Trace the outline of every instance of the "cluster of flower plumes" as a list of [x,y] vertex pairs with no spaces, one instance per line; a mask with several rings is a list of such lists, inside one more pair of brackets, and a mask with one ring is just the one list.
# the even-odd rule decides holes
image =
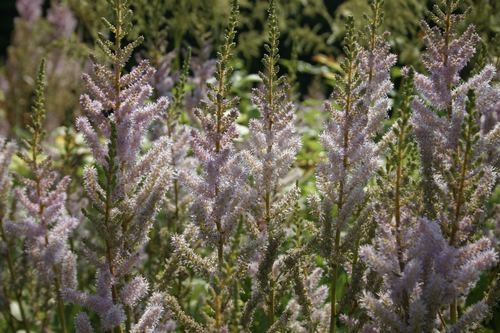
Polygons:
[[[500,160],[500,94],[495,67],[474,58],[480,39],[473,26],[459,32],[458,1],[445,0],[434,8],[432,26],[424,22],[423,74],[405,67],[397,98],[390,74],[398,59],[391,51],[387,33],[381,33],[383,0],[370,0],[371,16],[361,39],[352,18],[347,19],[342,61],[334,77],[333,94],[324,104],[324,129],[316,138],[324,149],[314,168],[296,166],[297,155],[302,151],[301,131],[305,128],[296,118],[302,111],[285,76],[280,75],[278,1],[269,0],[268,35],[258,85],[251,91],[250,101],[257,116],[249,120],[245,136],[239,123],[241,100],[232,93],[232,68],[239,13],[238,1],[232,0],[230,20],[216,58],[199,65],[189,51],[179,74],[172,75],[173,53],[160,58],[158,72],[139,54],[136,67],[127,67],[142,37],[130,42],[132,15],[126,0],[112,0],[114,20],[105,20],[111,36],[100,35],[97,43],[102,52],[91,57],[88,74],[83,74],[84,93],[80,97],[81,114],[74,123],[87,148],[85,165],[69,178],[45,146],[45,61],[39,70],[27,138],[18,146],[0,137],[0,277],[13,285],[0,291],[0,310],[6,319],[0,326],[32,332],[38,326],[63,332],[248,332],[252,331],[335,332],[339,329],[357,332],[463,332],[483,324],[499,297],[497,289],[498,239],[488,231],[494,213],[488,202],[497,183]],[[74,19],[62,5],[51,8],[50,18],[63,35],[76,28]],[[41,16],[41,1],[17,1],[18,10],[27,22]],[[394,121],[388,129],[383,128],[390,112]],[[476,286],[481,277],[489,280],[488,286]]]

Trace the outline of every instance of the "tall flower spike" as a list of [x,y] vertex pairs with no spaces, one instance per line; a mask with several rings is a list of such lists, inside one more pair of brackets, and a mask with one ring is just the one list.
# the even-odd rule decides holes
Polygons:
[[237,4],[234,0],[230,22],[226,32],[224,44],[218,54],[218,59],[215,83],[210,85],[210,90],[206,100],[202,101],[200,108],[195,111],[202,125],[202,131],[193,130],[191,139],[193,151],[202,168],[202,174],[193,174],[189,185],[194,193],[198,194],[194,200],[192,208],[194,220],[199,226],[202,233],[211,245],[216,246],[225,243],[235,227],[236,219],[240,214],[242,202],[241,186],[244,182],[246,177],[235,156],[235,150],[233,141],[237,136],[235,121],[239,114],[236,107],[237,99],[229,96],[230,83],[229,79],[232,69],[228,66],[235,45],[234,40],[236,29],[238,10]]
[[[492,84],[496,72],[492,65],[482,66],[481,61],[476,66],[473,77],[465,78],[462,72],[474,55],[479,38],[472,25],[461,34],[457,31],[458,21],[461,15],[455,13],[458,7],[459,1],[447,1],[436,7],[431,18],[437,26],[431,27],[424,23],[426,51],[423,61],[429,74],[415,74],[415,84],[418,94],[413,103],[414,114],[412,121],[422,163],[422,184],[425,202],[425,216],[439,220],[443,234],[451,246],[458,247],[469,244],[478,231],[478,226],[484,220],[485,204],[498,177],[494,167],[499,157],[499,150],[490,145],[500,143],[497,133],[500,126],[494,115],[495,109],[500,103],[500,89]],[[449,320],[452,325],[457,322],[460,304],[457,299],[451,303]]]
[[229,96],[230,84],[229,80],[232,70],[228,65],[235,45],[234,40],[236,29],[238,10],[237,4],[233,1],[233,8],[229,25],[226,32],[224,44],[218,54],[217,70],[215,74],[216,83],[210,85],[207,99],[202,101],[200,108],[194,111],[201,123],[202,131],[192,130],[192,149],[203,170],[200,175],[193,175],[189,185],[194,193],[198,194],[193,202],[192,209],[195,221],[199,226],[201,231],[211,244],[215,246],[225,243],[227,239],[232,233],[241,210],[242,200],[241,186],[244,182],[246,177],[235,156],[235,151],[233,141],[237,136],[235,121],[239,114],[236,107],[237,99]]
[[230,97],[230,78],[232,71],[230,63],[235,44],[234,40],[236,33],[239,11],[238,1],[234,0],[228,26],[225,33],[224,42],[218,53],[217,69],[215,73],[216,82],[209,85],[209,91],[206,99],[201,102],[201,106],[195,110],[195,114],[200,121],[201,129],[191,131],[191,146],[195,157],[200,166],[198,172],[184,173],[182,177],[193,195],[193,202],[191,208],[193,221],[199,228],[202,239],[217,252],[217,269],[212,286],[215,297],[213,308],[215,328],[220,330],[224,325],[223,314],[223,294],[227,294],[227,289],[224,282],[224,271],[226,256],[226,246],[233,235],[239,218],[245,204],[245,195],[244,186],[247,178],[247,174],[238,157],[233,142],[238,135],[235,122],[239,114],[237,107],[238,98]]
[[[395,63],[396,57],[389,53],[388,43],[376,34],[380,19],[382,1],[372,1],[373,16],[371,20],[368,48],[361,48],[355,38],[353,18],[347,18],[347,32],[344,42],[345,58],[341,65],[342,73],[338,78],[332,98],[335,104],[326,102],[326,109],[331,113],[331,118],[321,136],[321,142],[326,151],[326,160],[319,164],[317,170],[317,186],[322,199],[322,209],[324,216],[322,220],[321,239],[327,244],[318,251],[327,260],[330,285],[331,312],[330,317],[330,332],[336,332],[338,312],[335,299],[339,266],[345,263],[347,250],[356,253],[360,240],[360,227],[355,227],[357,214],[363,206],[365,194],[365,187],[378,166],[377,156],[378,150],[372,138],[380,127],[390,105],[388,94],[392,88],[389,75],[390,67]],[[343,244],[341,234],[347,231],[346,244]],[[354,260],[350,265],[354,266],[358,265],[355,253]],[[358,223],[363,223],[362,218]],[[332,211],[337,212],[333,216]]]
[[[383,288],[392,294],[398,294],[401,299],[400,307],[396,309],[389,307],[382,309],[382,297],[377,309],[395,313],[402,318],[401,322],[406,322],[410,316],[409,291],[401,289],[401,282],[395,282],[398,276],[402,276],[408,263],[406,253],[407,249],[412,246],[412,240],[409,236],[412,230],[414,222],[411,216],[418,213],[417,209],[412,206],[418,206],[419,197],[417,187],[411,180],[411,174],[415,172],[416,165],[413,161],[416,156],[416,146],[410,139],[411,129],[409,122],[411,114],[411,103],[414,95],[413,78],[413,70],[409,70],[403,79],[401,91],[401,105],[395,110],[396,120],[388,135],[394,138],[389,146],[385,165],[379,172],[378,184],[382,184],[376,198],[376,204],[379,209],[375,217],[377,224],[376,236],[374,240],[374,245],[367,246],[361,250],[361,258],[364,263],[383,277]],[[365,299],[364,305],[372,305],[377,300]],[[375,313],[375,309],[369,308],[369,313]],[[377,316],[373,321],[377,322],[381,319]]]
[[101,244],[95,248],[105,255],[94,255],[105,259],[98,263],[97,296],[67,288],[66,295],[68,301],[79,304],[96,312],[101,319],[101,329],[122,332],[124,322],[126,331],[130,331],[134,320],[139,314],[139,303],[147,295],[147,281],[135,272],[141,263],[140,254],[148,239],[148,234],[158,209],[170,184],[172,171],[169,165],[170,157],[170,145],[168,137],[159,138],[146,152],[142,146],[147,128],[166,110],[168,102],[165,96],[153,102],[148,101],[153,92],[150,83],[155,71],[146,60],[142,61],[128,73],[124,74],[126,64],[136,46],[142,41],[142,36],[129,43],[124,43],[131,26],[132,13],[128,8],[128,0],[112,0],[115,22],[111,23],[105,20],[113,36],[113,42],[101,35],[98,44],[110,60],[111,66],[93,63],[93,75],[83,75],[88,94],[81,95],[83,115],[77,119],[76,124],[90,146],[96,164],[84,170],[85,188],[93,208],[85,213],[98,231]]
[[[458,22],[463,15],[455,14],[460,1],[447,1],[440,6],[436,6],[431,18],[437,26],[431,28],[425,21],[423,25],[425,34],[424,41],[427,48],[423,56],[423,63],[428,71],[427,75],[415,73],[415,85],[418,95],[413,104],[414,114],[411,121],[414,128],[414,133],[420,149],[423,178],[422,183],[425,194],[426,214],[431,217],[438,217],[443,223],[443,229],[452,239],[454,245],[466,236],[457,229],[461,219],[466,215],[464,193],[473,188],[476,181],[471,179],[476,172],[474,162],[491,154],[490,161],[498,159],[498,150],[489,148],[491,138],[498,145],[498,139],[493,139],[488,135],[494,132],[496,127],[498,132],[498,121],[493,114],[500,101],[500,90],[491,84],[495,74],[494,66],[488,65],[476,71],[479,73],[467,79],[460,74],[475,54],[479,37],[471,24],[462,35],[457,30]],[[470,89],[475,94],[475,115],[467,116],[466,106]],[[479,168],[484,168],[490,179],[492,171],[488,169],[488,164],[480,163]],[[478,127],[465,129],[468,118],[470,126],[475,122]],[[443,216],[437,216],[438,212],[449,211]],[[455,180],[447,179],[451,171]],[[453,191],[455,196],[449,196]]]
[[43,124],[45,119],[45,61],[42,61],[37,80],[34,100],[32,108],[31,124],[29,126],[30,136],[25,142],[26,150],[19,156],[26,162],[32,173],[32,177],[23,179],[24,188],[17,188],[17,198],[26,215],[19,215],[19,221],[9,221],[6,226],[7,231],[20,237],[26,237],[26,249],[43,285],[49,288],[55,286],[54,294],[57,301],[57,310],[62,332],[68,332],[62,294],[63,288],[74,287],[75,265],[74,266],[75,257],[69,248],[68,240],[72,231],[76,228],[79,222],[76,218],[70,216],[66,209],[67,193],[66,188],[70,181],[68,177],[60,179],[58,174],[53,170],[50,159],[43,156],[42,142],[44,138]]
[[[294,128],[295,108],[288,95],[289,89],[284,77],[278,77],[279,45],[279,29],[276,13],[275,2],[271,0],[269,4],[268,24],[269,34],[265,48],[267,52],[262,60],[265,71],[258,73],[264,84],[253,90],[252,100],[260,113],[260,118],[250,120],[250,137],[242,154],[249,169],[252,181],[251,186],[255,198],[250,217],[256,228],[262,232],[260,236],[265,242],[265,252],[260,256],[258,272],[254,292],[262,294],[260,298],[265,298],[269,326],[273,324],[278,306],[274,279],[271,273],[273,263],[278,257],[280,247],[284,241],[284,234],[287,212],[291,212],[299,193],[295,190],[283,194],[288,200],[280,200],[280,194],[283,190],[279,183],[287,175],[301,145],[300,137]],[[256,302],[248,302],[244,312],[251,311],[250,306],[257,306]],[[250,326],[250,321],[242,324]]]
[[[431,28],[424,22],[425,39],[428,50],[423,58],[430,75],[415,74],[414,83],[418,95],[411,103],[414,112],[408,123],[408,114],[402,114],[395,127],[396,147],[390,147],[390,159],[396,160],[396,167],[390,160],[387,164],[387,175],[395,174],[395,183],[391,213],[381,214],[375,245],[363,247],[360,254],[364,262],[383,277],[383,291],[377,299],[367,292],[363,298],[364,306],[381,330],[422,331],[431,330],[438,316],[449,327],[467,327],[474,324],[478,308],[484,308],[483,300],[472,306],[464,320],[457,318],[458,300],[466,295],[479,276],[467,275],[467,287],[460,283],[455,285],[444,282],[450,279],[447,274],[462,275],[469,270],[460,261],[465,260],[477,268],[476,274],[496,263],[496,255],[491,246],[482,240],[471,244],[472,237],[476,232],[475,226],[484,216],[483,203],[490,193],[496,175],[485,157],[489,153],[481,137],[480,119],[488,116],[489,108],[478,108],[478,96],[486,96],[494,102],[494,89],[491,85],[492,68],[488,66],[478,70],[476,75],[465,81],[461,80],[460,73],[472,57],[478,37],[470,26],[462,36],[455,29],[460,15],[453,14],[459,3],[455,1],[447,1],[435,7],[435,13],[432,17],[436,26]],[[425,220],[417,221],[411,216],[419,207],[418,202],[405,205],[401,190],[405,176],[401,168],[411,147],[405,140],[411,125],[419,147],[422,162],[424,215],[438,217],[441,230],[435,228],[436,223]],[[474,259],[462,252],[469,246],[477,247],[483,245]],[[433,238],[415,237],[422,234],[422,228],[429,234],[433,234]],[[449,317],[441,314],[443,306],[450,306]],[[423,250],[435,246],[434,250],[425,255]],[[433,270],[437,271],[435,276],[429,277]],[[409,104],[411,99],[406,98],[405,104]]]

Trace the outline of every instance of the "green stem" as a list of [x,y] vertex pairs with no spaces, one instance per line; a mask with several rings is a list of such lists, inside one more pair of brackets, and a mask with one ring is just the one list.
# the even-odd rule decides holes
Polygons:
[[[452,14],[451,9],[451,3],[447,0],[446,6],[447,12],[446,14],[444,35],[445,41],[443,59],[443,66],[446,67],[448,66],[449,56],[449,46],[451,34],[451,25],[452,23],[451,18]],[[451,118],[453,110],[452,102],[451,99],[447,106],[447,114],[448,118]],[[447,84],[448,91],[452,91],[452,78],[450,77]]]
[[132,310],[130,306],[126,306],[126,317],[125,328],[125,332],[130,332],[131,328],[131,327],[132,321],[131,323],[132,315]]
[[[467,166],[468,166],[472,148],[472,127],[469,123],[466,128],[465,137],[465,141],[466,143],[461,160],[460,174],[459,183],[456,190],[456,199],[453,222],[451,228],[451,233],[449,243],[451,246],[455,246],[456,240],[457,235],[459,227],[459,223],[461,215],[462,206],[465,200],[464,197],[465,185],[467,174]],[[458,303],[456,297],[450,305],[450,321],[453,325],[457,321],[458,317]],[[457,147],[457,156],[460,156],[460,144]]]
[[[332,273],[332,277],[330,283],[330,296],[331,302],[330,325],[330,333],[336,333],[336,319],[337,315],[336,298],[337,281],[338,275],[338,257],[332,262],[331,269]],[[340,228],[337,228],[335,238],[335,254],[338,255],[338,250],[340,247]]]
[[[121,87],[120,81],[122,68],[120,63],[121,53],[121,42],[123,31],[122,27],[123,21],[123,16],[122,9],[123,5],[121,0],[116,0],[114,4],[116,17],[115,32],[115,44],[114,48],[116,60],[114,64],[114,85],[116,97],[114,111],[119,110],[121,105],[120,97]],[[104,222],[107,234],[110,235],[111,212],[112,206],[113,208],[112,196],[113,181],[115,176],[114,154],[110,152],[106,183],[106,198]],[[106,259],[108,262],[108,268],[111,275],[114,276],[113,258],[112,247],[107,236],[105,239],[106,255]],[[116,283],[113,283],[111,290],[113,303],[119,302],[119,296]],[[116,129],[112,123],[113,131],[111,138],[111,146],[116,147]],[[121,325],[113,329],[113,332],[124,333]],[[127,313],[126,321],[130,321],[130,318]]]
[[234,288],[233,299],[234,304],[233,317],[233,331],[234,333],[238,333],[238,315],[240,310],[239,307],[239,296],[238,298],[239,292],[239,283],[238,279],[234,279],[234,285],[233,290]]
[[458,318],[458,306],[456,298],[455,298],[450,305],[450,323],[452,324],[456,323],[456,322]]
[[[111,193],[112,191],[114,172],[114,156],[111,156],[110,160],[109,158],[110,163],[109,167],[107,171],[106,188],[106,195],[105,210],[104,223],[107,235],[111,235],[110,227],[111,219],[111,210],[113,205]],[[114,276],[113,257],[112,253],[112,249],[109,238],[105,236],[106,259],[108,263],[108,268],[111,276]],[[116,284],[112,284],[112,295],[113,303],[117,303],[119,301],[119,297],[117,288]],[[122,333],[123,331],[120,325],[112,331]],[[115,145],[115,142],[112,142],[111,145]],[[112,140],[117,140],[113,137],[112,135]]]
[[[218,252],[218,274],[217,279],[218,285],[216,286],[215,305],[215,312],[216,328],[220,328],[223,324],[222,315],[222,289],[224,285],[223,280],[223,272],[224,260],[223,251],[224,241],[223,243],[221,232],[219,232],[220,237],[217,250]],[[220,223],[218,223],[218,228],[220,231]]]
[[[331,263],[331,270],[332,278],[330,282],[331,300],[330,327],[330,333],[336,333],[336,319],[337,315],[336,300],[336,293],[338,273],[338,262],[340,258],[340,247],[341,221],[337,221],[335,234],[334,253],[330,255],[335,259]],[[351,89],[353,82],[354,61],[349,60],[347,74],[346,98],[345,101],[345,122],[343,132],[343,149],[345,153],[349,146],[349,116],[351,105]],[[343,207],[344,195],[344,180],[341,180],[339,186],[339,196],[337,208],[340,214]],[[344,154],[342,163],[345,170],[349,167],[349,161],[346,153]]]
[[274,323],[275,319],[275,312],[274,310],[276,305],[275,304],[275,285],[274,281],[270,281],[269,299],[268,308],[268,324],[270,328]]
[[[394,210],[395,224],[395,232],[397,256],[400,270],[401,274],[405,268],[405,264],[403,256],[403,249],[401,218],[401,190],[403,159],[403,150],[404,138],[406,134],[404,130],[405,126],[404,122],[400,129],[398,137],[397,156],[396,160],[397,162],[395,187]],[[403,310],[406,322],[408,322],[409,318],[409,298],[407,292],[403,290]]]
[[57,266],[53,266],[53,270],[55,275],[55,279],[54,279],[57,296],[57,306],[63,333],[68,333],[68,331],[65,314],[64,302],[62,298],[62,294],[60,279],[60,272],[58,267]]

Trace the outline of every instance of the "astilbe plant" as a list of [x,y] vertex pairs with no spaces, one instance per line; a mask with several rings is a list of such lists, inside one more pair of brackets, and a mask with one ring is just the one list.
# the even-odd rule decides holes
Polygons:
[[[227,329],[228,319],[234,306],[231,302],[233,298],[233,290],[228,282],[230,277],[226,269],[233,267],[227,263],[231,250],[229,246],[245,204],[245,193],[244,188],[246,173],[236,154],[234,139],[238,136],[235,121],[238,116],[237,99],[230,96],[230,77],[232,70],[229,63],[235,44],[234,40],[239,11],[237,1],[233,1],[231,14],[223,45],[219,51],[214,83],[209,84],[208,96],[194,112],[201,124],[201,130],[191,130],[191,146],[199,167],[199,173],[194,170],[182,177],[193,195],[193,201],[191,207],[192,221],[203,243],[214,250],[215,258],[200,258],[187,243],[184,235],[174,236],[173,242],[179,256],[186,258],[194,266],[207,260],[213,260],[215,266],[206,271],[203,267],[197,268],[198,272],[202,271],[210,280],[211,301],[209,305],[214,316],[207,316],[206,326],[215,330]],[[170,307],[174,312],[178,304],[173,303]],[[185,316],[177,315],[181,321]]]
[[[432,28],[424,23],[426,51],[423,60],[429,74],[415,74],[415,86],[418,94],[413,103],[414,114],[412,120],[415,137],[419,147],[422,164],[422,172],[425,207],[424,215],[432,219],[437,219],[445,238],[452,247],[460,247],[473,244],[485,216],[485,202],[490,195],[497,177],[493,162],[498,159],[499,123],[486,125],[499,105],[499,88],[492,85],[496,70],[491,64],[476,70],[477,74],[464,79],[463,71],[474,55],[479,38],[471,25],[461,35],[456,28],[463,15],[455,14],[460,1],[447,0],[435,6],[434,13],[431,17],[435,24]],[[457,301],[453,301],[450,306],[450,321],[454,324],[457,320]],[[490,265],[494,264],[495,258],[490,256]],[[485,246],[482,250],[486,253],[490,246]]]
[[[482,271],[490,266],[496,256],[487,239],[483,238],[475,243],[458,248],[450,246],[443,236],[438,224],[425,218],[417,219],[420,199],[406,190],[415,187],[409,183],[409,172],[414,169],[405,155],[411,153],[413,145],[410,138],[409,111],[411,100],[413,75],[409,75],[404,85],[402,115],[394,128],[397,139],[389,156],[399,155],[394,168],[389,170],[394,180],[394,192],[389,203],[392,207],[383,214],[378,215],[377,235],[374,246],[361,247],[360,255],[369,267],[383,278],[382,285],[377,297],[366,291],[361,303],[373,320],[365,326],[366,330],[405,332],[428,331],[444,327],[443,305],[451,304],[457,296],[466,295],[474,285]],[[481,301],[469,307],[455,324],[447,327],[448,332],[460,332],[475,327],[488,312],[487,302]]]
[[281,281],[288,281],[287,276],[281,272],[277,261],[280,249],[284,243],[287,217],[292,213],[295,203],[298,199],[298,189],[294,188],[285,192],[280,183],[287,174],[301,145],[300,137],[294,126],[295,117],[294,112],[295,108],[288,95],[289,90],[284,76],[278,76],[279,69],[278,65],[279,57],[279,32],[275,6],[275,2],[271,0],[269,4],[269,16],[268,20],[269,30],[268,42],[265,46],[267,53],[263,58],[264,72],[258,73],[264,84],[253,90],[252,101],[261,114],[259,118],[251,120],[249,124],[250,137],[246,143],[246,147],[241,153],[249,168],[253,197],[248,224],[252,225],[257,238],[263,245],[258,247],[257,269],[252,294],[245,306],[241,322],[245,326],[249,326],[251,322],[251,314],[260,303],[264,303],[269,327],[274,324],[280,298],[276,293],[278,281],[278,275],[282,277]]
[[[63,289],[74,287],[76,282],[76,258],[69,248],[68,239],[71,233],[77,226],[79,221],[67,213],[66,206],[67,195],[66,188],[70,181],[68,177],[61,178],[52,166],[51,159],[45,156],[42,147],[44,136],[43,124],[45,119],[45,61],[42,61],[37,80],[34,100],[32,108],[31,124],[29,126],[30,137],[25,141],[25,150],[19,156],[27,165],[33,176],[21,179],[23,186],[17,188],[16,197],[22,208],[13,221],[7,221],[5,227],[7,234],[25,238],[24,242],[29,259],[37,273],[39,288],[45,288],[51,291],[46,297],[54,296],[57,301],[57,317],[63,332],[68,332],[62,295]],[[48,300],[43,306],[48,307]]]
[[[146,102],[153,90],[148,83],[155,71],[145,60],[127,74],[122,72],[134,48],[141,42],[141,38],[129,43],[123,43],[130,28],[131,13],[125,1],[117,0],[112,2],[115,16],[114,24],[107,22],[114,37],[114,43],[102,36],[98,42],[105,54],[111,61],[111,67],[93,62],[93,76],[87,75],[83,77],[88,93],[81,96],[81,104],[84,115],[77,119],[76,124],[91,149],[96,164],[86,168],[84,172],[85,182],[84,186],[92,207],[86,214],[89,220],[99,233],[102,246],[89,245],[87,258],[96,268],[96,294],[69,289],[65,290],[65,297],[68,302],[76,303],[96,312],[100,318],[100,326],[102,330],[122,331],[124,322],[126,331],[139,332],[156,327],[163,308],[160,295],[153,293],[145,310],[141,316],[139,303],[148,293],[149,282],[137,272],[141,262],[140,255],[148,237],[148,232],[171,178],[171,170],[168,164],[169,160],[168,138],[159,139],[147,152],[142,152],[141,145],[147,128],[167,107],[166,97],[151,103]],[[78,317],[77,330],[84,331],[90,326],[87,316],[83,314]]]
[[[406,247],[397,254],[397,243],[389,240],[394,237],[389,229],[384,230],[378,238],[378,253],[367,247],[361,252],[370,267],[383,276],[383,291],[376,297],[371,294],[364,294],[363,303],[374,323],[370,328],[379,331],[412,332],[446,328],[446,332],[462,332],[476,326],[488,314],[488,304],[483,300],[468,307],[456,322],[446,325],[443,313],[443,305],[452,304],[458,296],[467,295],[479,278],[482,271],[490,267],[496,259],[496,253],[491,247],[489,240],[485,238],[460,248],[450,246],[440,230],[440,226],[435,222],[423,218],[416,221],[406,220],[402,242]],[[398,261],[398,254],[403,258],[403,270]]]
[[[471,26],[460,36],[455,28],[460,17],[454,13],[459,3],[452,1],[446,1],[435,7],[433,18],[437,26],[431,28],[425,23],[427,52],[423,59],[430,75],[415,74],[415,87],[418,93],[411,105],[414,112],[408,124],[406,115],[397,127],[397,151],[406,152],[410,146],[406,138],[410,124],[418,145],[421,159],[422,191],[423,198],[411,205],[406,198],[400,198],[403,176],[408,173],[396,171],[396,193],[392,211],[380,225],[374,247],[364,247],[361,252],[365,262],[383,278],[382,292],[376,297],[369,293],[365,294],[363,302],[378,329],[402,332],[427,331],[446,328],[449,332],[459,332],[474,327],[487,315],[490,299],[483,299],[466,307],[463,301],[478,280],[481,273],[496,263],[497,257],[489,239],[481,237],[479,228],[485,216],[485,203],[495,182],[496,174],[492,165],[488,161],[496,160],[495,152],[492,148],[495,124],[487,130],[481,128],[498,102],[498,91],[491,83],[494,73],[492,66],[487,66],[467,80],[461,80],[460,74],[474,54],[478,38]],[[404,160],[400,158],[396,170]]]
[[341,65],[342,73],[338,77],[331,103],[327,103],[326,107],[332,117],[321,137],[321,141],[326,151],[326,159],[317,166],[317,185],[321,200],[321,225],[320,236],[322,244],[319,252],[326,261],[328,278],[330,282],[330,300],[331,304],[330,325],[330,332],[336,332],[338,313],[336,301],[336,291],[341,265],[354,271],[358,263],[358,248],[363,236],[363,226],[367,220],[362,212],[365,201],[365,186],[378,167],[378,150],[373,138],[377,130],[379,130],[391,104],[387,95],[392,89],[388,71],[395,62],[395,56],[389,53],[388,43],[376,33],[380,23],[380,14],[381,1],[372,1],[373,14],[370,27],[370,40],[366,48],[360,46],[356,41],[352,17],[347,20],[347,32],[344,42],[345,58]]
[[200,164],[203,171],[201,175],[193,174],[189,185],[194,193],[200,194],[194,201],[192,207],[193,215],[201,233],[211,245],[217,248],[219,261],[223,255],[223,246],[234,230],[242,202],[241,193],[239,186],[245,178],[242,168],[234,157],[235,153],[234,140],[237,136],[235,121],[238,115],[238,111],[236,107],[237,99],[229,96],[231,70],[229,63],[234,45],[238,12],[238,7],[235,1],[225,38],[227,40],[219,52],[215,84],[210,84],[207,99],[202,101],[201,106],[195,112],[201,123],[202,131],[193,130],[191,139],[193,151]]
[[[500,94],[495,67],[488,65],[473,27],[460,28],[459,1],[442,0],[430,15],[433,23],[424,23],[423,74],[405,68],[395,91],[389,77],[399,73],[382,20],[383,0],[369,0],[371,11],[364,28],[357,30],[349,17],[340,62],[332,61],[334,92],[320,119],[328,119],[319,137],[310,115],[289,84],[297,75],[281,76],[280,65],[301,71],[298,53],[289,61],[280,58],[280,21],[304,6],[271,0],[256,5],[251,16],[260,15],[268,4],[268,36],[258,80],[240,75],[246,70],[234,56],[245,42],[237,46],[237,25],[256,21],[239,15],[238,0],[232,0],[229,24],[214,61],[212,57],[212,32],[203,31],[211,15],[224,11],[226,1],[160,0],[52,1],[45,12],[42,0],[17,0],[19,17],[2,84],[9,121],[16,125],[28,110],[29,94],[34,101],[27,132],[11,131],[27,138],[22,145],[0,138],[0,331],[152,332],[459,332],[481,330],[498,300],[498,237],[489,225],[499,219],[491,207],[500,159]],[[75,135],[68,124],[64,136],[46,136],[42,128],[63,109],[69,124],[77,99],[61,104],[50,101],[50,96],[80,95],[80,84],[86,91],[80,96],[81,116],[76,116]],[[88,60],[88,72],[79,80],[70,79],[82,66],[66,66],[66,60],[78,55],[79,37],[94,36],[100,49]],[[42,53],[47,55],[47,86],[43,63],[37,80],[31,79]],[[193,52],[180,49],[182,36],[201,47]],[[253,1],[243,1],[242,12],[252,9]],[[252,91],[245,91],[247,81],[258,84]],[[295,125],[302,120],[313,125],[306,129]],[[194,29],[184,23],[199,18]],[[100,14],[112,19],[95,23]],[[139,31],[149,40],[139,48],[142,38]],[[310,159],[310,148],[320,155]],[[388,113],[387,131],[381,132]],[[77,22],[66,5],[75,10]],[[55,149],[47,151],[51,138]],[[312,5],[314,13],[323,5]],[[80,150],[78,140],[88,147]],[[96,33],[106,27],[108,34]]]

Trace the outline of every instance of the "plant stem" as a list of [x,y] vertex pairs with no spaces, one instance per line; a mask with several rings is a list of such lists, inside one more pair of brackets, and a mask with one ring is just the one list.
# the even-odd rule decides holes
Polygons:
[[53,270],[55,275],[55,279],[54,279],[57,296],[57,305],[61,324],[63,333],[67,333],[68,331],[65,315],[64,301],[63,301],[61,293],[60,273],[59,267],[55,266],[53,266]]
[[[45,208],[42,198],[43,195],[42,190],[42,180],[40,177],[41,171],[37,159],[39,156],[39,150],[38,150],[42,136],[37,128],[33,134],[32,158],[33,170],[35,175],[36,191],[36,196],[38,199],[38,217],[42,226],[48,230],[48,227],[44,218]],[[54,280],[56,292],[57,306],[62,332],[67,333],[68,332],[66,322],[64,307],[64,303],[62,299],[60,281],[60,272],[58,266],[53,264],[52,269],[54,276]],[[49,246],[49,240],[47,232],[44,234],[45,246]]]
[[[331,268],[332,272],[332,277],[330,283],[330,296],[331,302],[330,325],[330,333],[336,333],[336,310],[337,312],[336,305],[336,290],[338,274],[337,259],[332,262]],[[340,239],[340,230],[338,227],[335,238],[335,249],[338,249],[334,252],[337,253],[339,247]]]
[[[395,232],[397,256],[400,270],[400,274],[404,272],[405,266],[403,255],[403,248],[401,218],[401,196],[403,157],[403,145],[406,133],[405,128],[406,122],[399,128],[396,164],[397,162],[395,188],[394,207],[395,227],[396,228]],[[409,320],[409,300],[407,292],[403,290],[403,310],[406,322]]]
[[218,255],[218,269],[217,284],[215,288],[216,293],[214,303],[215,310],[215,314],[216,328],[220,328],[223,324],[222,315],[222,297],[223,279],[223,267],[224,263],[223,248],[224,244],[221,231],[220,223],[217,223],[217,228],[219,231],[220,238],[219,239],[217,251]]
[[[330,333],[336,333],[336,318],[337,314],[336,301],[336,293],[338,273],[338,262],[340,259],[340,243],[341,225],[343,221],[337,219],[334,244],[334,253],[329,256],[335,258],[331,263],[331,271],[332,277],[330,282],[331,302],[330,325]],[[351,93],[353,81],[354,63],[354,59],[348,59],[347,78],[345,104],[345,121],[343,131],[343,146],[344,154],[342,162],[344,170],[349,169],[349,161],[347,155],[347,150],[349,146],[349,119],[351,108]],[[337,204],[337,217],[341,213],[344,202],[344,179],[341,179],[339,186],[339,198]]]
[[[451,228],[451,233],[449,242],[450,246],[456,246],[458,229],[459,229],[459,223],[461,215],[462,206],[464,202],[464,195],[467,172],[467,167],[469,163],[472,147],[472,126],[469,122],[466,127],[465,134],[465,146],[461,160],[462,162],[460,168],[460,176],[458,185],[456,189],[455,200],[456,198],[453,222]],[[450,305],[450,321],[452,324],[456,322],[458,318],[458,306],[456,297]],[[457,157],[460,156],[460,144],[457,147]],[[468,117],[472,117],[470,113]]]
[[[107,235],[111,235],[110,227],[111,219],[111,210],[113,206],[112,199],[112,192],[114,173],[114,157],[112,152],[110,155],[108,168],[106,178],[106,195],[105,210],[104,223]],[[115,273],[114,274],[113,260],[112,247],[109,239],[105,236],[106,258],[110,275],[113,277]],[[117,303],[119,299],[117,287],[114,282],[111,289],[112,295],[113,303]],[[112,146],[116,144],[116,139],[115,135],[111,135],[112,142],[109,144]],[[115,332],[123,333],[123,331],[120,325],[116,328],[112,330]]]

